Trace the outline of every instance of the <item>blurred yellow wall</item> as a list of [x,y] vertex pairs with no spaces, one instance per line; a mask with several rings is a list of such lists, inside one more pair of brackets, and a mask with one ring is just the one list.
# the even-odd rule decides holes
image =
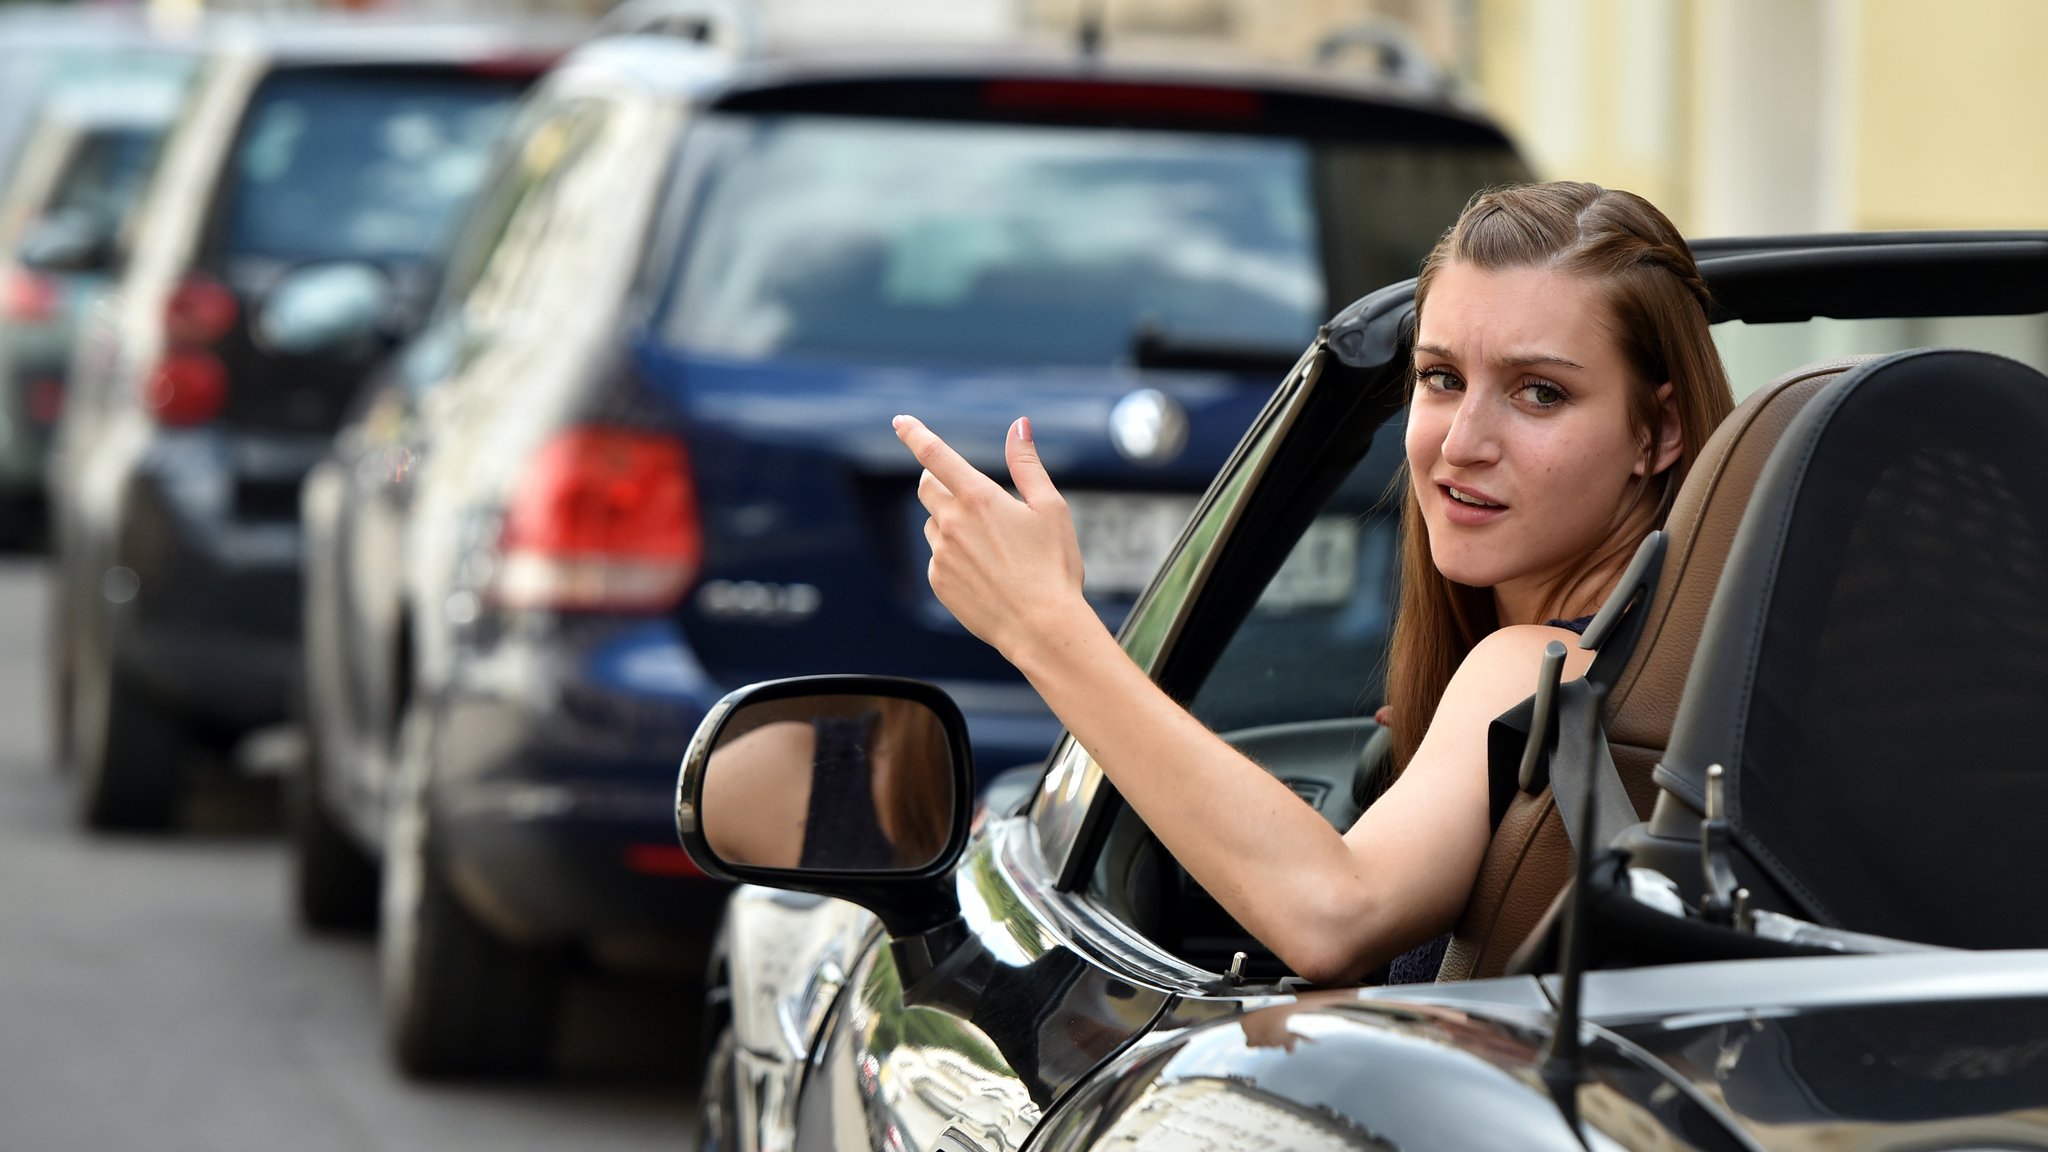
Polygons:
[[1543,175],[1586,179],[1639,192],[1678,218],[1685,215],[1689,196],[1686,139],[1691,70],[1683,27],[1690,5],[1681,0],[1478,0],[1472,17],[1475,31],[1474,76],[1485,104],[1516,135]]
[[1518,135],[1544,175],[1579,177],[1641,192],[1663,207],[1687,230],[1708,234],[1788,230],[2048,226],[2048,135],[2036,127],[2048,104],[2048,3],[2041,0],[1475,0],[1471,77],[1486,104]]
[[[1182,57],[1201,49],[1299,64],[1332,26],[1364,19],[1398,22],[1514,134],[1541,176],[1590,179],[1645,194],[1691,236],[1917,228],[2048,228],[2048,133],[2039,128],[2048,94],[2048,0],[1100,0],[1107,8],[1111,45],[1147,40]],[[1715,335],[1738,396],[1799,364],[1845,355],[1950,343],[1996,350],[2048,370],[2048,317],[1815,321],[1800,325],[1721,325]],[[1024,0],[1048,28],[1069,26],[1079,0]]]
[[1947,227],[2041,227],[2048,222],[2048,92],[2048,4],[2037,0],[1863,0],[1857,103],[1863,114],[1856,140],[1854,214],[1860,226],[1874,228]]

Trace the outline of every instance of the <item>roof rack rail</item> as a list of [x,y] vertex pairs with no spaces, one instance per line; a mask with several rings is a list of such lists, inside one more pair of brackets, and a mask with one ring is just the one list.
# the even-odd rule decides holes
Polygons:
[[1316,64],[1328,67],[1352,52],[1367,53],[1377,73],[1385,78],[1440,92],[1452,86],[1452,77],[1421,48],[1405,25],[1386,18],[1376,18],[1335,28],[1318,41],[1314,56]]
[[699,43],[734,58],[744,58],[757,54],[761,41],[759,14],[754,0],[626,0],[597,22],[592,38],[635,35],[666,36]]

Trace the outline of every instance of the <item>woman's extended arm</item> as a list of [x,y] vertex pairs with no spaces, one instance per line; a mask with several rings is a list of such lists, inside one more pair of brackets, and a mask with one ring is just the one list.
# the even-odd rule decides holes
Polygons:
[[[1543,644],[1563,631],[1542,627],[1504,629],[1485,640],[1454,677],[1420,750],[1397,782],[1347,834],[1340,835],[1280,782],[1234,750],[1163,693],[1127,658],[1081,596],[1081,559],[1064,503],[1042,467],[1024,420],[1012,426],[1006,449],[1019,500],[982,475],[915,419],[898,417],[897,432],[927,470],[918,492],[927,509],[933,591],[962,623],[1018,667],[1173,855],[1238,921],[1300,975],[1324,984],[1354,980],[1408,948],[1450,928],[1464,903],[1490,837],[1485,759],[1486,724],[1531,691]],[[1575,650],[1566,674],[1579,675],[1591,656]]]

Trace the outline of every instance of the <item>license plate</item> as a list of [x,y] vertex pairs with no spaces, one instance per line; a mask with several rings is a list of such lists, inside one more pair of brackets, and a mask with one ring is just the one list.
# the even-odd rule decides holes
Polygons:
[[1336,606],[1350,601],[1357,577],[1360,525],[1354,517],[1324,516],[1313,521],[1265,588],[1257,604],[1258,609],[1276,611]]
[[[1197,496],[1090,492],[1069,492],[1064,494],[1077,534],[1084,563],[1084,591],[1093,597],[1130,598],[1143,590],[1171,550],[1199,501]],[[1258,603],[1258,609],[1284,611],[1341,605],[1350,599],[1356,582],[1360,525],[1351,517],[1327,516],[1314,520],[1267,586]],[[915,569],[921,577],[929,557],[922,534],[925,511],[914,499],[905,506],[917,552]],[[934,599],[932,611],[944,615]]]
[[1084,567],[1084,591],[1092,595],[1127,596],[1141,592],[1173,546],[1198,502],[1197,496],[1124,494],[1077,492],[1064,495],[1078,536]]

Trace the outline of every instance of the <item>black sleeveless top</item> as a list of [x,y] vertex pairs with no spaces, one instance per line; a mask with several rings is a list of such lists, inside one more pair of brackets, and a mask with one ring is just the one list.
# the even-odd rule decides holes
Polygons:
[[[1490,727],[1488,737],[1488,780],[1490,829],[1497,829],[1519,785],[1517,774],[1522,745],[1515,732],[1527,733],[1527,720],[1517,723],[1510,719],[1518,712],[1533,710],[1533,698],[1507,713]],[[1447,933],[1396,957],[1390,964],[1387,984],[1434,982],[1452,936]],[[1595,617],[1586,616],[1570,620],[1556,619],[1545,622],[1550,626],[1563,628],[1582,635]]]
[[850,717],[815,717],[814,769],[799,863],[801,867],[837,870],[874,870],[894,867],[894,847],[882,830],[874,802],[872,764],[868,750],[879,713],[867,712]]

